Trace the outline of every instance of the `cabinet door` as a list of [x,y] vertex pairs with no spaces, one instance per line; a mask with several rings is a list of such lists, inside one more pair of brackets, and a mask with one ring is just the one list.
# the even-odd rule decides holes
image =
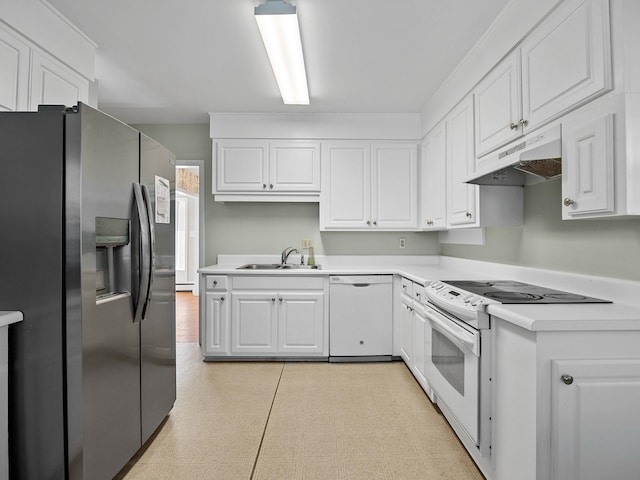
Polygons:
[[477,223],[477,215],[476,211],[478,192],[478,186],[464,183],[463,179],[474,170],[475,163],[473,125],[473,105],[472,96],[470,95],[450,113],[446,120],[446,131],[447,141],[446,145],[447,169],[447,222],[448,226],[469,225]]
[[277,294],[269,292],[232,294],[233,303],[232,312],[232,353],[253,354],[273,353],[277,352],[277,319],[276,312]]
[[388,145],[372,145],[372,169],[371,206],[371,224],[372,228],[389,229],[417,229],[418,208],[417,193],[418,180],[417,171],[417,146],[413,144],[400,145],[396,144]]
[[491,71],[486,78],[479,83],[474,92],[476,155],[480,156],[493,150],[522,135],[522,128],[518,122],[522,118],[521,109],[520,58],[517,49]]
[[227,354],[229,351],[229,302],[226,293],[219,293],[207,292],[205,295],[205,312],[204,317],[205,321],[204,330],[204,339],[202,343],[203,352],[204,356],[211,355]]
[[640,459],[637,448],[640,443],[640,414],[629,415],[629,412],[636,412],[640,403],[640,359],[625,359],[559,360],[552,361],[551,447],[552,455],[552,480],[577,480],[624,479],[638,478],[640,470]]
[[288,354],[323,354],[325,349],[324,326],[324,294],[320,292],[316,293],[288,292],[281,292],[278,297],[278,352]]
[[214,180],[214,192],[236,192],[240,191],[251,192],[264,192],[274,188],[271,183],[271,189],[268,178],[268,161],[269,145],[267,141],[255,140],[227,140],[216,142],[216,164],[215,168],[216,176]]
[[316,142],[277,142],[271,141],[270,145],[269,166],[269,186],[273,185],[272,191],[289,192],[320,192],[320,144]]
[[29,85],[29,47],[18,39],[4,30],[0,29],[0,111],[11,111],[26,110],[27,106]]
[[371,228],[371,168],[370,147],[368,143],[347,143],[323,145],[322,156],[322,188],[320,202],[320,212],[321,230],[339,229],[366,229]]
[[528,128],[535,127],[579,104],[611,88],[611,65],[609,21],[609,0],[567,0],[524,40],[521,47],[522,65],[522,74],[523,118],[528,121]]
[[579,125],[563,125],[563,137],[562,141],[563,155],[562,177],[563,219],[597,216],[614,211],[614,180],[613,113],[589,120]]
[[89,86],[89,81],[56,60],[33,50],[32,55],[30,96],[29,109],[35,112],[40,104],[59,104],[69,106],[75,105],[80,101],[88,104]]
[[403,302],[401,305],[401,343],[400,347],[401,351],[401,356],[407,366],[411,367],[412,363],[413,341],[413,308]]
[[413,313],[413,345],[411,369],[414,375],[422,386],[425,387],[427,383],[425,373],[425,336],[426,318],[416,309]]
[[445,182],[446,174],[445,125],[443,121],[426,138],[421,148],[421,220],[420,225],[421,229],[436,230],[446,228],[446,193]]

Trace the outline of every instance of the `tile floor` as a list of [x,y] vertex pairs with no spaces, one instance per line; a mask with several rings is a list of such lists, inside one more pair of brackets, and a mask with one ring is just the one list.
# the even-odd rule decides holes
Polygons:
[[431,404],[402,362],[367,364],[292,363],[270,362],[204,363],[196,343],[179,343],[178,347],[178,398],[170,415],[154,437],[117,478],[124,480],[198,480],[286,480],[290,479],[325,480],[391,479],[396,480],[480,480],[484,479],[444,419]]

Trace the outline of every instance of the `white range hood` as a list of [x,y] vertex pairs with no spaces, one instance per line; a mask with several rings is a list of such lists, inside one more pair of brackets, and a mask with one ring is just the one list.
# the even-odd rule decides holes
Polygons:
[[496,185],[515,186],[535,183],[561,176],[561,128],[559,124],[545,130],[535,132],[505,146],[498,150],[478,159],[476,171],[465,179],[466,183],[482,185]]

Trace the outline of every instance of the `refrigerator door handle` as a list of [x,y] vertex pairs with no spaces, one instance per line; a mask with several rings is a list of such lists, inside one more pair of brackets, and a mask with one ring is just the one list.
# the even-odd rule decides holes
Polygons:
[[146,207],[149,232],[149,245],[148,252],[150,268],[147,293],[144,308],[142,314],[142,318],[143,320],[146,316],[147,309],[150,302],[153,289],[153,281],[155,269],[156,254],[155,253],[155,232],[153,210],[150,194],[146,185],[142,185],[142,191]]
[[134,323],[141,321],[144,316],[144,312],[148,298],[150,278],[151,278],[151,257],[149,253],[150,249],[150,237],[148,212],[141,184],[133,183],[134,195],[134,202],[136,207],[139,224],[140,240],[140,273],[139,280],[138,297],[135,301],[134,316]]

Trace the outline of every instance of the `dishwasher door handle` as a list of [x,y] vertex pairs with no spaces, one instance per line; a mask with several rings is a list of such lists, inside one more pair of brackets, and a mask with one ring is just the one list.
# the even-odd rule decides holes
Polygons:
[[368,283],[353,283],[352,286],[357,287],[368,287],[372,284]]

